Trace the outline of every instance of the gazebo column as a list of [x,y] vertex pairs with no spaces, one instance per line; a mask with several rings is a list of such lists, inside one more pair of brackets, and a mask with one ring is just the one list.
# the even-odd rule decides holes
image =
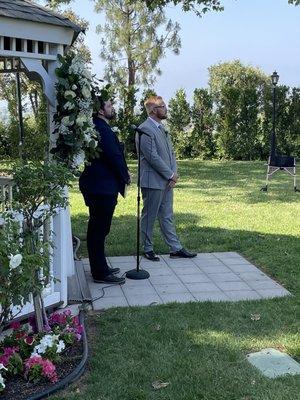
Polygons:
[[[69,277],[75,274],[71,223],[70,210],[69,206],[66,208],[61,210],[53,219],[54,243],[53,258],[54,276],[59,278],[60,281],[55,283],[55,290],[60,291],[61,295],[61,299],[66,306],[68,298],[67,282]],[[51,138],[55,128],[53,118],[56,111],[56,96],[53,101],[47,97],[48,117],[48,130],[50,137],[50,147],[52,142]],[[54,89],[57,78],[56,77],[55,70],[58,66],[58,61],[50,61],[48,64],[48,70],[49,82],[52,82],[50,87]],[[65,195],[69,197],[68,189],[69,188],[65,187]],[[63,46],[61,46],[61,51],[63,55]]]
[[[53,254],[53,275],[57,280],[54,285],[54,289],[56,292],[60,292],[63,305],[67,305],[67,299],[68,295],[67,284],[68,277],[73,275],[75,272],[74,263],[70,210],[68,206],[66,209],[60,209],[59,213],[53,217],[53,241],[54,245]],[[48,130],[50,141],[50,148],[51,144],[52,133],[55,128],[53,118],[56,111],[56,98],[55,89],[56,77],[55,70],[58,66],[58,61],[48,61],[47,72],[40,60],[31,60],[26,58],[22,58],[22,61],[28,72],[29,76],[36,79],[38,77],[42,82],[44,93],[47,99],[48,119]],[[65,193],[68,197],[68,188],[65,188]],[[63,51],[63,46],[58,46],[58,49]]]

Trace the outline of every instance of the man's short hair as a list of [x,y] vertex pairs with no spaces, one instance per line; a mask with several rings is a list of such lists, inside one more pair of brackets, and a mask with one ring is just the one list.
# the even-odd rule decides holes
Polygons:
[[146,109],[148,115],[150,115],[154,108],[155,107],[160,104],[163,100],[161,96],[151,96],[145,100],[144,105]]
[[105,104],[107,100],[105,97],[100,95],[96,95],[94,99],[94,104],[93,117],[97,117],[100,110],[104,110]]

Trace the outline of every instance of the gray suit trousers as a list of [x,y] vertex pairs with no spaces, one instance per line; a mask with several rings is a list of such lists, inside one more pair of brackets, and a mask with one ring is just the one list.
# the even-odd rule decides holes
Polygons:
[[153,231],[155,220],[158,218],[162,234],[166,243],[169,247],[171,252],[175,252],[183,248],[177,236],[174,223],[173,210],[173,189],[168,187],[164,190],[145,188],[141,187],[141,192],[142,190],[143,205],[141,220],[141,230],[142,242],[145,252],[153,251]]

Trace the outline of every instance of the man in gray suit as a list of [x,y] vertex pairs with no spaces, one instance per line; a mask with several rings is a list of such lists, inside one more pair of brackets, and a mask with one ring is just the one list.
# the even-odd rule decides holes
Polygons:
[[[191,253],[184,249],[177,236],[174,224],[173,215],[173,189],[178,179],[176,161],[171,141],[162,123],[167,117],[167,107],[163,100],[160,96],[152,96],[145,101],[145,106],[148,116],[147,120],[138,127],[148,135],[141,135],[141,179],[140,183],[143,201],[143,207],[141,221],[141,231],[145,257],[152,261],[158,261],[160,260],[153,250],[153,244],[152,239],[155,220],[158,218],[161,231],[165,241],[170,249],[170,258],[191,258],[196,256],[196,253]],[[136,144],[138,149],[139,134],[136,135]]]

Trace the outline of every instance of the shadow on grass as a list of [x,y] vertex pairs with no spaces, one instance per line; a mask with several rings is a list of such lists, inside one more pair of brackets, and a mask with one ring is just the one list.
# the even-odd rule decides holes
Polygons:
[[[178,235],[183,245],[189,249],[199,252],[235,251],[241,254],[254,264],[294,293],[299,292],[300,286],[299,266],[300,260],[300,236],[261,233],[254,231],[218,228],[214,228],[200,225],[201,223],[199,216],[191,213],[178,213],[176,216],[176,226]],[[136,217],[133,215],[114,216],[112,224],[111,231],[107,239],[107,245],[106,247],[108,256],[127,255],[134,255],[136,250]],[[87,256],[86,245],[86,230],[88,218],[87,214],[79,214],[72,217],[73,233],[82,240],[82,247],[80,251],[83,256]],[[164,254],[168,253],[168,249],[163,241],[157,224],[154,231],[154,248],[157,253]]]

